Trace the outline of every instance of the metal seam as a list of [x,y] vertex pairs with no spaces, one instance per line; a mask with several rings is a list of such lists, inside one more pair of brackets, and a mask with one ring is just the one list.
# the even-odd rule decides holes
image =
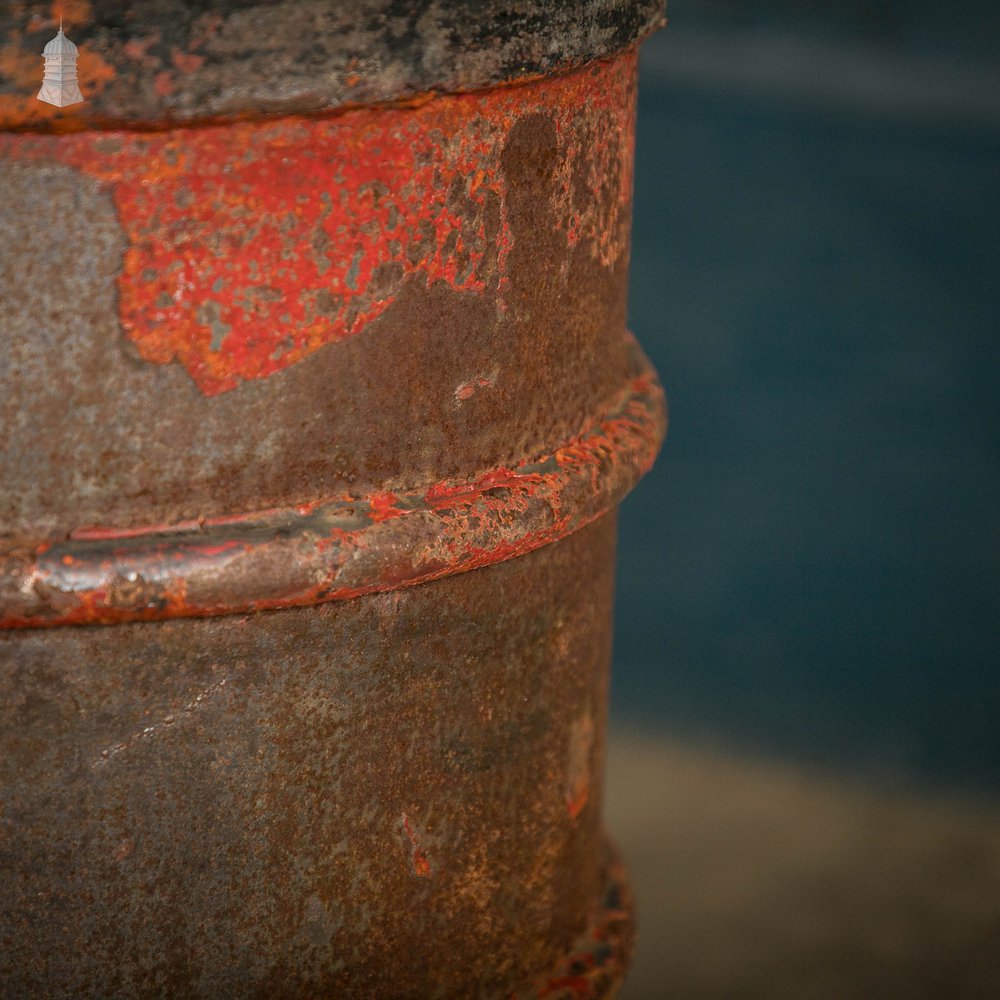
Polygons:
[[608,512],[651,467],[666,429],[665,399],[654,370],[633,339],[635,370],[612,404],[560,447],[510,468],[500,467],[465,482],[441,482],[419,490],[326,500],[302,506],[263,511],[165,527],[79,529],[62,541],[44,541],[0,551],[0,628],[10,629],[203,617],[318,604],[417,584],[513,558],[562,538]]

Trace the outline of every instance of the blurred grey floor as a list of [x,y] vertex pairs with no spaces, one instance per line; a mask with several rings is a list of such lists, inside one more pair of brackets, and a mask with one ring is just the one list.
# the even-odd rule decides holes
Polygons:
[[639,907],[639,941],[636,959],[620,1000],[755,998],[775,1000],[853,1000],[857,998],[1000,998],[1000,809],[945,797],[887,792],[823,776],[790,764],[740,758],[618,729],[610,741],[606,800],[607,822],[630,867]]

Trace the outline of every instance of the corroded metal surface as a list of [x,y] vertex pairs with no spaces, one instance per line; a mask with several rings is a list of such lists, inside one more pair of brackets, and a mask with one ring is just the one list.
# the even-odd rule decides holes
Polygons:
[[653,461],[663,430],[663,398],[653,371],[638,358],[639,370],[614,408],[552,454],[491,472],[469,483],[446,482],[408,493],[386,493],[170,526],[76,529],[67,541],[0,549],[0,627],[30,627],[202,616],[315,604],[415,584],[515,557],[565,536],[610,510]]
[[0,421],[10,432],[0,459],[0,524],[20,541],[64,537],[79,527],[169,524],[263,509],[416,489],[449,479],[463,481],[551,453],[612,406],[631,376],[630,347],[623,337],[634,123],[634,54],[558,78],[480,95],[441,97],[413,111],[374,109],[321,120],[291,118],[223,127],[180,129],[148,135],[85,132],[61,137],[0,133],[0,238],[19,252],[0,256],[0,322],[10,345],[0,373]]
[[625,866],[609,847],[604,891],[598,909],[585,930],[575,942],[570,952],[525,996],[525,1000],[591,1000],[615,995],[624,980],[634,947],[634,901]]
[[627,890],[603,846],[600,813],[616,504],[652,462],[666,423],[662,390],[625,326],[636,42],[660,17],[657,3],[580,0],[567,4],[303,3],[64,3],[88,100],[73,118],[24,104],[34,37],[50,29],[51,9],[23,0],[0,12],[0,318],[0,881],[0,982],[12,997],[603,997],[617,988],[632,944]]
[[[0,7],[0,128],[64,128],[162,125],[171,122],[226,118],[265,112],[319,112],[356,105],[421,98],[430,92],[470,91],[565,70],[620,52],[663,23],[661,0],[479,0],[475,3],[427,0],[133,0],[15,0]],[[59,110],[33,101],[41,48],[59,25],[59,12],[80,50],[79,69],[87,104]]]
[[183,997],[507,997],[556,967],[594,917],[604,876],[600,808],[613,575],[614,520],[607,518],[523,557],[420,586],[316,607],[252,615],[100,627],[0,632],[0,871],[0,978],[14,996]]

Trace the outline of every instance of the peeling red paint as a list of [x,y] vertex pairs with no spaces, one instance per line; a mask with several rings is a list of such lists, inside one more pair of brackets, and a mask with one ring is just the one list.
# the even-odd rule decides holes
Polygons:
[[[429,285],[443,281],[454,289],[495,295],[499,309],[505,309],[506,269],[513,238],[507,223],[508,189],[502,166],[503,145],[515,122],[535,113],[553,120],[560,145],[550,185],[561,226],[571,246],[585,238],[603,263],[613,263],[627,251],[624,206],[631,196],[632,87],[636,58],[631,54],[541,82],[475,94],[436,97],[414,107],[351,110],[334,116],[236,123],[224,128],[205,126],[144,133],[112,131],[54,135],[0,133],[0,155],[14,160],[58,162],[75,167],[110,188],[129,241],[119,282],[120,320],[125,334],[149,363],[182,363],[202,392],[210,396],[282,370],[328,343],[359,333],[394,301],[407,275],[418,275]],[[164,70],[153,78],[158,94],[175,89],[174,70]],[[176,72],[190,72],[200,56],[175,54]],[[471,380],[468,391],[491,384],[487,375]],[[609,187],[617,194],[610,200],[596,195]],[[468,397],[460,386],[457,402]]]
[[467,482],[446,481],[407,493],[382,493],[179,524],[120,529],[90,526],[72,533],[66,541],[45,540],[0,550],[0,627],[10,628],[192,617],[314,604],[407,586],[517,557],[575,531],[609,511],[652,464],[665,428],[665,406],[660,385],[634,342],[636,373],[607,411],[550,454],[528,460],[513,468],[498,468]]
[[395,493],[377,493],[370,496],[368,500],[369,514],[372,523],[377,523],[403,516],[405,512],[397,506],[399,499]]
[[[0,543],[0,624],[19,628],[155,621],[163,624],[7,634],[14,754],[28,778],[14,789],[24,857],[14,901],[52,940],[25,932],[7,971],[46,969],[47,954],[79,956],[55,969],[86,989],[123,976],[101,959],[122,927],[134,962],[124,974],[132,985],[169,980],[183,994],[248,942],[257,958],[239,972],[251,992],[291,982],[307,991],[382,996],[414,978],[406,955],[421,951],[415,992],[463,995],[477,984],[554,999],[605,996],[624,967],[632,931],[615,882],[603,900],[599,776],[617,502],[651,464],[664,429],[663,395],[645,363],[623,346],[634,57],[489,93],[430,95],[376,108],[372,91],[344,113],[290,117],[288,86],[259,88],[290,69],[345,71],[318,43],[344,33],[308,30],[303,61],[229,2],[187,17],[180,0],[168,0],[151,20],[140,3],[83,39],[111,54],[115,78],[84,113],[0,138],[0,162],[25,202],[12,218],[25,240],[13,339],[28,346],[33,380],[13,387],[26,421],[7,494],[17,519]],[[96,239],[85,276],[65,267],[74,240],[31,242],[42,211],[77,207]],[[207,930],[194,962],[173,961],[147,920],[121,920],[150,900],[185,940]],[[453,91],[470,77],[406,77],[374,51],[345,70],[350,87],[381,74]],[[232,864],[195,899],[185,889],[186,839]],[[497,68],[496,33],[454,31],[442,23],[441,39]],[[58,862],[84,830],[81,891],[67,895]],[[582,63],[546,63],[527,51],[517,75]],[[38,335],[58,312],[72,344]],[[553,54],[559,41],[532,16],[530,34]],[[287,371],[312,352],[365,331],[364,337]],[[426,588],[413,585],[491,566]],[[219,29],[218,47],[194,51]],[[192,113],[198,126],[166,126]],[[31,712],[36,687],[48,708]],[[574,33],[599,35],[586,19]]]

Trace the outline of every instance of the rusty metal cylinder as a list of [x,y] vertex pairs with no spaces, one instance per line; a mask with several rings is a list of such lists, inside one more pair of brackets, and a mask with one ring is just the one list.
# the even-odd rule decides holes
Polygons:
[[61,108],[37,101],[42,47],[57,27],[50,3],[19,3],[0,14],[0,985],[0,996],[53,998],[610,997],[625,973],[632,937],[629,887],[601,829],[601,799],[617,503],[652,463],[666,423],[658,380],[625,326],[637,43],[661,21],[660,3],[637,0],[457,4],[411,1],[64,3],[65,32],[76,44],[83,103]]

